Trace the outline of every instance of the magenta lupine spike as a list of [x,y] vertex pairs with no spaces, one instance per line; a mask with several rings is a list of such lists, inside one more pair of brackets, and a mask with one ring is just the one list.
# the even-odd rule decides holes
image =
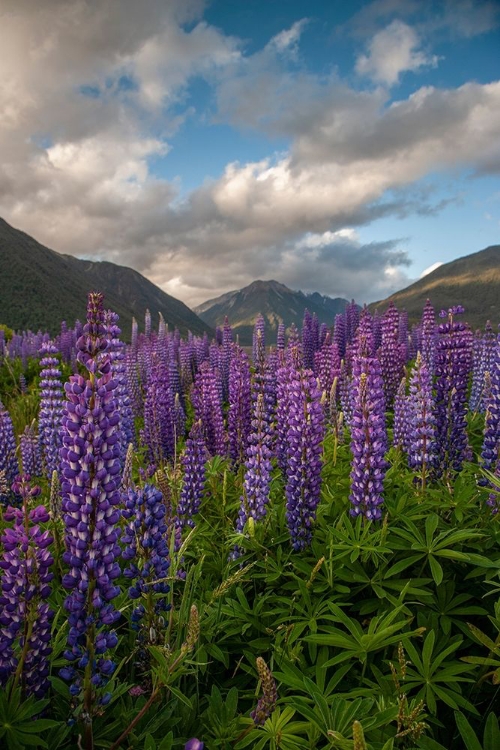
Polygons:
[[192,400],[195,413],[195,419],[201,421],[205,443],[210,455],[226,455],[226,441],[220,392],[216,375],[208,362],[204,362],[199,369],[192,391]]
[[380,363],[376,357],[360,356],[355,358],[353,365],[353,410],[350,422],[352,459],[351,464],[351,491],[350,495],[351,507],[351,515],[356,516],[362,513],[368,520],[377,520],[381,518],[381,506],[383,502],[383,487],[387,464],[384,457],[387,449],[387,438],[385,422],[385,406],[383,384]]
[[[485,469],[499,476],[497,488],[500,492],[500,333],[497,338],[497,343],[495,348],[493,362],[491,363],[489,376],[490,384],[490,392],[486,404],[485,425],[482,449],[481,453],[482,465]],[[497,513],[500,505],[499,495],[491,493],[487,502]],[[482,486],[488,486],[489,482],[486,478],[479,481]]]
[[40,404],[38,424],[39,437],[41,446],[42,460],[46,476],[50,478],[53,471],[59,469],[61,439],[60,432],[62,420],[63,398],[63,390],[61,382],[61,372],[59,368],[59,361],[56,355],[58,350],[52,342],[42,344],[40,366],[42,367],[40,375]]
[[432,379],[429,368],[419,353],[415,364],[412,370],[410,378],[410,397],[408,415],[410,441],[409,442],[408,461],[411,468],[420,473],[422,487],[425,488],[426,478],[429,472],[436,464],[436,426],[435,409],[432,385]]
[[[48,548],[53,541],[49,531],[40,529],[39,524],[49,521],[49,515],[43,505],[28,510],[28,501],[40,494],[40,487],[31,487],[29,475],[17,476],[12,488],[13,492],[22,497],[22,508],[8,508],[3,517],[6,522],[13,522],[13,526],[5,528],[1,539],[3,550],[0,567],[3,571],[0,599],[0,684],[4,685],[11,675],[15,675],[14,681],[20,684],[24,693],[39,698],[44,697],[49,688],[49,657],[51,653],[51,621],[54,616],[47,603],[50,592],[49,584],[53,577],[50,569],[54,561]],[[25,653],[24,647],[27,642],[28,648]]]
[[245,459],[251,427],[251,387],[250,366],[248,357],[241,347],[234,345],[234,352],[230,362],[229,383],[229,405],[227,421],[228,427],[229,454],[234,467],[241,465]]
[[31,425],[27,425],[20,437],[20,447],[22,467],[23,474],[38,477],[42,475],[42,465],[40,447],[40,442],[38,436],[35,431],[35,421]]
[[[63,678],[71,681],[70,693],[77,697],[83,689],[83,707],[90,720],[96,708],[97,690],[105,685],[114,669],[114,662],[105,654],[116,647],[118,637],[110,628],[121,616],[113,605],[113,600],[120,592],[115,582],[121,572],[117,560],[121,551],[118,545],[120,510],[120,456],[119,441],[120,419],[115,396],[117,381],[113,379],[105,327],[102,294],[93,292],[88,297],[87,322],[77,343],[78,360],[87,373],[72,375],[65,385],[66,399],[63,417],[61,458],[63,510],[66,550],[62,558],[70,570],[63,576],[63,585],[69,592],[64,604],[68,614],[69,632],[65,657],[71,664],[59,672]],[[99,699],[104,704],[110,699],[107,693]]]
[[0,472],[4,472],[4,479],[7,485],[7,491],[0,490],[0,503],[7,503],[11,498],[9,489],[18,473],[18,464],[16,456],[16,447],[13,424],[9,413],[0,400]]
[[322,457],[322,442],[324,438],[324,411],[321,401],[322,394],[311,370],[290,370],[289,389],[289,404],[287,444],[286,485],[285,491],[287,523],[294,551],[302,549],[310,544],[312,537],[312,529],[316,516],[316,510],[320,500]]
[[448,319],[439,325],[435,351],[434,364],[436,379],[436,439],[439,465],[438,474],[461,471],[463,461],[470,457],[467,432],[467,388],[472,365],[472,333],[466,323],[454,319],[456,315],[464,312],[463,306],[456,306],[441,312],[440,317]]
[[182,528],[186,525],[194,526],[193,516],[197,515],[203,496],[206,477],[205,464],[208,458],[208,453],[206,447],[200,422],[194,422],[189,434],[184,452],[181,458],[181,462],[183,477],[183,482],[177,510],[178,523]]

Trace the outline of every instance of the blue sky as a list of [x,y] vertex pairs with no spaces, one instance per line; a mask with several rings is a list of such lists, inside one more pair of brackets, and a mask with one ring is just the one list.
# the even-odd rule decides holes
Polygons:
[[0,216],[60,252],[116,262],[135,267],[168,292],[192,305],[260,278],[274,278],[294,288],[371,301],[407,285],[432,266],[500,242],[500,4],[486,0],[376,0],[372,2],[265,0],[168,0],[109,0],[105,3],[5,0],[0,11],[0,104]]

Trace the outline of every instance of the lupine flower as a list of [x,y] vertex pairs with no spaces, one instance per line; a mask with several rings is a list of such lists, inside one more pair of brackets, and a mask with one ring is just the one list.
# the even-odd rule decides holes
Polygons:
[[346,341],[346,322],[344,314],[337,314],[335,317],[335,323],[334,328],[333,341],[336,345],[341,359],[345,357]]
[[[109,629],[121,616],[111,603],[120,591],[114,582],[120,574],[118,537],[120,472],[119,423],[120,419],[114,394],[117,384],[112,375],[104,322],[103,297],[98,293],[89,293],[87,322],[77,343],[79,363],[87,370],[86,376],[74,374],[65,385],[67,399],[63,415],[63,446],[61,450],[62,487],[66,550],[62,558],[70,570],[63,578],[63,585],[70,591],[64,604],[68,613],[69,631],[67,648],[64,655],[71,665],[61,670],[61,676],[72,681],[70,692],[77,696],[83,688],[85,709],[90,717],[94,710],[97,689],[106,683],[114,668],[114,662],[105,654],[117,645],[117,635]],[[106,693],[100,700],[106,702],[110,699]]]
[[355,358],[353,365],[353,410],[350,424],[351,430],[351,488],[350,499],[352,506],[350,513],[354,516],[361,514],[372,521],[381,518],[381,505],[383,501],[383,485],[387,464],[384,457],[387,447],[387,437],[385,423],[385,404],[380,363],[376,357],[360,356]]
[[61,443],[60,431],[62,419],[63,397],[63,391],[61,383],[61,372],[59,368],[59,362],[56,356],[58,350],[51,341],[43,345],[40,352],[42,356],[40,363],[42,369],[40,375],[40,393],[41,397],[39,414],[38,427],[43,462],[46,475],[49,479],[54,470],[58,470],[60,458],[59,454]]
[[434,400],[432,392],[432,380],[428,366],[419,353],[410,378],[410,408],[408,414],[410,441],[408,456],[410,467],[421,472],[422,487],[425,487],[426,472],[436,465],[436,421],[434,413]]
[[40,476],[42,473],[42,466],[39,439],[35,431],[34,422],[30,426],[27,425],[20,437],[20,448],[23,473],[32,476]]
[[428,368],[431,375],[434,373],[434,353],[436,334],[436,329],[435,310],[427,298],[423,311],[421,325],[421,355]]
[[144,407],[144,427],[142,433],[142,439],[148,450],[148,460],[159,467],[171,459],[175,453],[174,400],[174,396],[170,387],[168,373],[162,365],[160,361],[156,360],[152,368],[151,376],[147,388],[147,392]]
[[181,458],[181,462],[183,473],[183,483],[177,509],[178,520],[181,527],[185,525],[194,526],[193,516],[197,514],[203,497],[206,476],[205,465],[208,455],[200,422],[195,422],[191,428],[184,452]]
[[350,303],[347,304],[345,313],[346,323],[346,343],[351,343],[354,341],[357,329],[359,322],[360,310],[353,299]]
[[320,499],[322,456],[322,442],[324,438],[324,411],[321,401],[321,392],[311,370],[291,370],[289,381],[289,409],[287,439],[286,486],[285,490],[287,523],[294,550],[301,550],[310,543],[312,536],[311,528],[316,516],[316,510]]
[[245,464],[245,474],[240,509],[236,525],[237,531],[242,532],[248,519],[260,520],[265,516],[267,505],[269,501],[269,490],[271,478],[271,457],[269,425],[266,418],[263,393],[259,395],[253,409],[252,424],[252,429],[247,450],[247,458]]
[[[16,449],[13,424],[9,413],[0,401],[0,471],[5,472],[5,480],[9,489],[18,472],[18,465],[15,453]],[[9,491],[3,493],[0,489],[0,502],[5,503],[10,499],[9,495]]]
[[184,745],[184,750],[203,750],[205,744],[196,738],[192,738]]
[[467,432],[467,387],[472,364],[472,334],[466,323],[454,320],[454,316],[463,312],[463,307],[457,306],[441,312],[441,317],[448,317],[447,321],[439,325],[434,362],[436,378],[436,440],[439,464],[438,469],[440,474],[451,470],[457,473],[461,469],[463,462],[469,455]]
[[398,340],[399,314],[393,302],[392,301],[382,319],[382,342],[378,354],[381,366],[384,388],[385,402],[387,407],[391,407],[403,374],[405,359],[402,355]]
[[258,674],[262,690],[262,696],[259,700],[256,707],[251,713],[251,717],[257,726],[262,726],[274,711],[278,697],[277,692],[276,684],[271,671],[262,657],[257,657],[256,664]]
[[477,337],[475,341],[473,363],[472,385],[469,403],[469,407],[471,411],[478,411],[483,413],[486,407],[485,394],[485,376],[487,372],[491,372],[494,362],[497,338],[492,329],[490,321],[487,321],[484,334]]
[[166,596],[170,589],[165,579],[168,575],[170,564],[167,534],[166,509],[161,492],[155,486],[146,484],[143,489],[129,489],[125,497],[125,507],[122,513],[127,522],[121,540],[124,545],[122,556],[128,563],[123,574],[131,583],[128,593],[132,600],[142,600],[132,613],[132,622],[134,629],[138,629],[144,620],[145,631],[151,641],[150,634],[157,631],[159,618],[168,608]]
[[113,379],[117,381],[115,396],[121,420],[120,441],[121,462],[124,463],[128,445],[135,442],[135,433],[134,420],[131,403],[129,396],[126,375],[126,369],[124,349],[125,345],[120,339],[121,330],[118,325],[119,315],[108,309],[105,313],[106,336],[108,340],[107,352],[110,358]]
[[[500,476],[500,334],[499,334],[495,351],[495,356],[491,366],[490,378],[491,386],[490,394],[486,404],[485,425],[482,449],[481,453],[482,465],[487,470]],[[499,503],[498,497],[495,493],[491,493],[487,503],[496,511]],[[489,485],[488,480],[484,479],[479,482],[484,486]],[[500,490],[500,479],[497,486]]]
[[253,338],[253,364],[255,368],[262,368],[265,360],[265,321],[262,315],[260,313],[254,325]]
[[217,383],[216,375],[208,362],[204,362],[199,369],[192,392],[192,399],[196,420],[201,422],[205,443],[210,455],[224,455],[226,451],[221,395]]
[[277,335],[277,342],[276,347],[278,351],[283,351],[285,348],[285,325],[282,321],[278,324]]
[[[11,675],[16,674],[15,681],[20,682],[25,694],[43,697],[49,688],[48,676],[49,672],[48,658],[52,650],[50,645],[52,612],[47,603],[50,592],[49,584],[53,576],[49,569],[54,562],[48,548],[53,541],[49,531],[42,530],[39,524],[49,521],[49,515],[42,505],[28,511],[28,500],[40,494],[40,487],[30,487],[29,475],[18,476],[12,487],[14,493],[22,496],[23,508],[9,507],[4,514],[4,520],[14,522],[12,527],[7,527],[2,534],[3,555],[0,564],[3,571],[0,600],[0,682],[3,686]],[[27,641],[29,647],[20,663],[17,658]]]
[[247,354],[239,346],[235,346],[234,352],[230,362],[229,383],[229,405],[227,421],[228,427],[229,454],[234,467],[243,464],[245,458],[251,426],[251,387],[250,368]]
[[393,445],[407,451],[408,447],[408,436],[409,432],[408,417],[408,398],[406,395],[406,377],[403,377],[394,400],[394,414],[393,437]]

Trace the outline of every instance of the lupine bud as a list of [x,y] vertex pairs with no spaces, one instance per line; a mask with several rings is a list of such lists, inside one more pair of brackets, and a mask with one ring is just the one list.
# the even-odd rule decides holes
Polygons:
[[251,717],[256,725],[264,725],[265,721],[271,716],[275,708],[278,696],[277,695],[276,683],[270,670],[262,657],[257,657],[256,664],[258,674],[261,684],[262,692],[262,696],[259,700],[255,709],[251,713]]

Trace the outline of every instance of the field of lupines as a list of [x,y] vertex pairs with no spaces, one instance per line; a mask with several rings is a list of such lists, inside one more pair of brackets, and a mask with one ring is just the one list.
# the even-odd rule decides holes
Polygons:
[[168,331],[162,319],[155,331],[147,314],[143,334],[134,325],[131,345],[122,344],[116,314],[105,310],[101,294],[89,294],[87,323],[61,327],[60,336],[0,331],[0,746],[7,748],[145,748],[353,749],[499,750],[500,673],[500,340],[489,324],[484,332],[471,332],[459,306],[437,316],[428,302],[419,324],[409,329],[407,316],[392,305],[381,318],[351,304],[330,329],[305,312],[302,331],[279,329],[277,342],[267,341],[263,318],[256,322],[252,356],[235,343],[228,322],[213,342]]

